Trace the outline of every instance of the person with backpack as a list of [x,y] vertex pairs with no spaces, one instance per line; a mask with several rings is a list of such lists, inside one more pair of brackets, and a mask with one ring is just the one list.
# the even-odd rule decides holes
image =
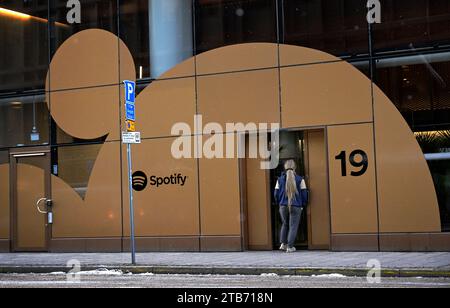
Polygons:
[[297,251],[294,245],[297,237],[299,226],[301,222],[302,213],[308,202],[308,191],[305,180],[304,178],[296,174],[296,163],[292,160],[290,160],[285,163],[284,167],[285,171],[278,180],[276,186],[274,194],[276,202],[280,207],[280,213],[282,222],[281,235],[280,234],[281,243],[280,250],[290,253]]

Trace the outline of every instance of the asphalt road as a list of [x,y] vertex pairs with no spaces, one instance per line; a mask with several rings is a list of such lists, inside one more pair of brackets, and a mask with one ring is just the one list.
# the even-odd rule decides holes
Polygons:
[[0,274],[0,288],[105,288],[178,288],[339,288],[343,287],[370,288],[375,287],[392,288],[450,288],[450,279],[430,278],[382,278],[381,284],[369,284],[365,278],[337,276],[332,275],[311,277],[265,275],[257,276],[203,276],[181,275],[155,275],[149,274],[135,275],[110,272],[111,273],[86,273],[79,276],[80,282],[68,281],[66,275],[62,273],[46,274]]

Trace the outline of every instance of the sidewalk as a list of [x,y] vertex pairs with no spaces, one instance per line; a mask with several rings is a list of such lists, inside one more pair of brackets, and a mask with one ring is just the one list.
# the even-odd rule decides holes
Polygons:
[[226,274],[259,275],[272,273],[282,275],[314,275],[338,273],[348,276],[366,276],[368,271],[367,262],[373,258],[381,262],[383,277],[450,277],[450,253],[350,253],[301,251],[293,254],[288,254],[280,252],[251,252],[229,253],[143,253],[137,254],[137,266],[130,265],[130,254],[126,253],[112,254],[105,253],[87,254],[0,254],[0,273],[36,273],[65,272],[71,269],[67,267],[67,262],[74,259],[80,261],[83,272],[101,268],[118,270],[135,273],[182,274]]

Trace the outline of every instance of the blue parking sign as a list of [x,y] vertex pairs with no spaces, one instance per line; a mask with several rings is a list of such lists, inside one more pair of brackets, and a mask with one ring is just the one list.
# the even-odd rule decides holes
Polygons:
[[136,83],[132,81],[124,81],[125,89],[125,100],[127,104],[133,104],[135,103],[136,89]]
[[126,120],[133,121],[133,122],[136,121],[135,105],[127,103],[126,106]]

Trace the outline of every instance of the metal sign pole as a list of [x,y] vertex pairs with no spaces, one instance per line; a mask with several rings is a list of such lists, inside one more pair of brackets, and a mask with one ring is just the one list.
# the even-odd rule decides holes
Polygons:
[[125,89],[125,109],[126,119],[127,133],[122,133],[122,142],[127,144],[128,170],[129,191],[130,219],[130,239],[132,259],[132,264],[136,266],[136,256],[135,233],[135,223],[133,197],[133,179],[131,147],[131,143],[136,144],[141,143],[140,134],[135,132],[135,125],[136,115],[135,111],[136,91],[136,83],[132,81],[128,81],[124,81]]
[[132,161],[131,148],[131,144],[128,143],[127,146],[128,165],[129,181],[129,193],[130,215],[130,222],[131,236],[130,240],[131,244],[132,264],[136,266],[136,256],[135,235],[134,210],[133,199],[132,175]]

